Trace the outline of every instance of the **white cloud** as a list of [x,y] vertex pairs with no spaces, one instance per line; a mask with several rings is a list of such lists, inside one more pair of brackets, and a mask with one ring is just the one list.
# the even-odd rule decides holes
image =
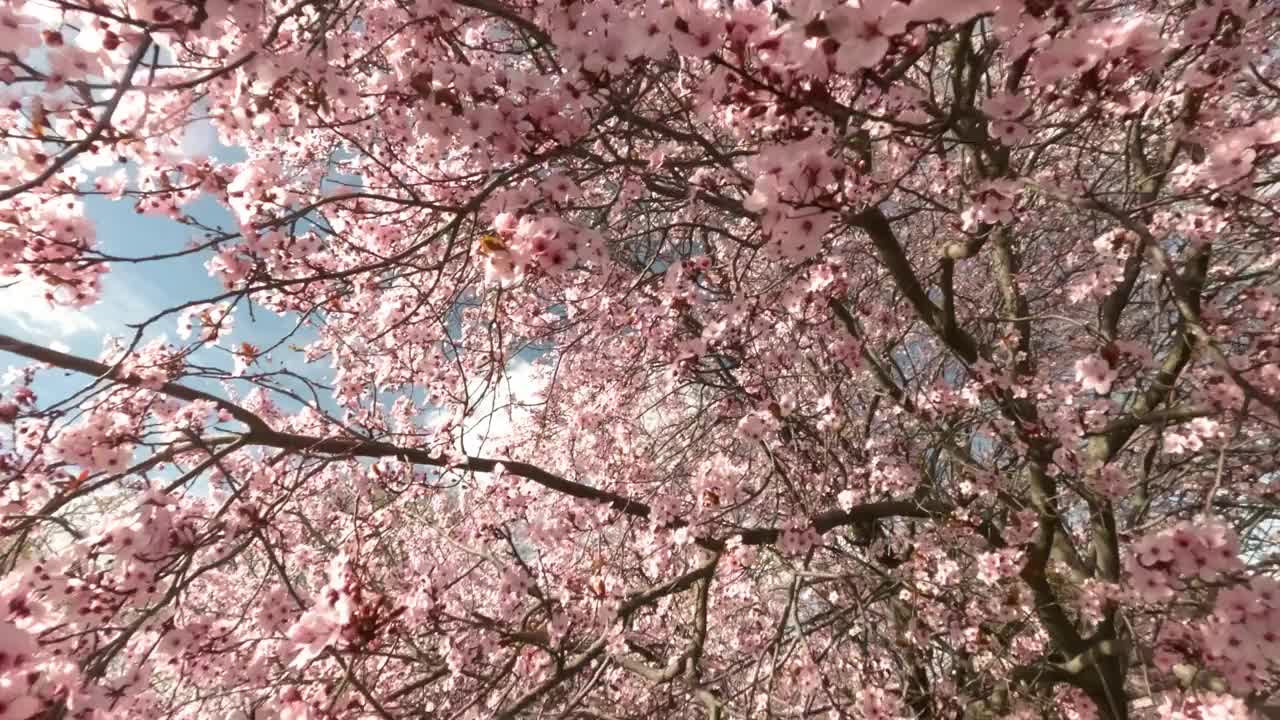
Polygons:
[[[504,440],[510,436],[517,425],[528,418],[530,411],[527,405],[538,403],[545,384],[545,379],[540,368],[527,361],[517,359],[508,366],[505,374],[475,406],[475,414],[467,420],[462,440],[465,451],[471,455],[482,455],[495,450]],[[480,391],[478,384],[471,392]]]
[[205,159],[222,147],[219,141],[217,131],[209,120],[202,118],[188,125],[185,129],[181,145],[180,151],[185,158],[198,159]]
[[85,310],[55,305],[45,299],[43,284],[27,280],[0,289],[0,325],[13,324],[31,339],[47,341],[67,339],[82,333],[88,333],[100,330],[97,323]]

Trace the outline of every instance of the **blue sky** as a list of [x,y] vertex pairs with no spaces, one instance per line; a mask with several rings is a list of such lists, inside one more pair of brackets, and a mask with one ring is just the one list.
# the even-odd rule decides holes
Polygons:
[[[43,298],[44,287],[36,281],[7,279],[0,291],[0,333],[86,357],[99,357],[106,336],[132,337],[131,323],[138,323],[176,304],[219,295],[225,289],[209,275],[204,265],[210,254],[203,253],[144,263],[114,263],[103,278],[100,302],[82,309],[53,306]],[[180,250],[194,239],[200,239],[198,230],[167,218],[138,214],[129,198],[116,201],[100,196],[85,197],[86,212],[96,228],[98,248],[110,255],[137,257]],[[235,311],[234,343],[248,342],[263,348],[293,330],[294,319],[277,316],[258,307],[252,315],[242,306]],[[245,153],[218,144],[208,123],[193,125],[183,149],[192,157],[207,153],[224,162],[238,162]],[[47,370],[39,375],[36,390],[45,402],[81,387],[87,378]],[[213,199],[205,195],[184,209],[207,225],[229,229],[236,227],[233,217]],[[305,365],[299,355],[283,348],[273,354],[274,366],[287,359],[289,369],[321,380],[327,373],[327,364]],[[161,336],[178,343],[176,314],[155,322],[144,336],[147,341]],[[200,363],[230,370],[233,362],[227,352],[207,349],[196,356]],[[25,359],[0,352],[0,370],[28,364]],[[200,381],[186,381],[199,387]]]
[[[129,327],[177,304],[219,296],[225,289],[209,275],[204,265],[210,252],[140,264],[115,263],[103,277],[100,302],[86,309],[54,307],[43,298],[44,287],[38,282],[12,280],[0,277],[0,333],[86,357],[100,357],[106,337],[132,338],[134,330]],[[98,249],[110,255],[136,257],[182,250],[192,239],[201,239],[199,231],[163,217],[140,215],[129,198],[117,202],[97,195],[85,199],[86,212],[96,228]],[[269,347],[294,330],[297,318],[279,317],[258,307],[251,316],[243,302],[235,311],[233,335],[221,343],[225,349],[247,342],[261,348]],[[180,150],[186,158],[212,157],[223,163],[241,162],[246,156],[242,149],[220,145],[214,127],[206,120],[196,120],[187,127]],[[256,370],[286,369],[321,382],[332,375],[326,360],[311,364],[285,346],[259,361]],[[83,387],[88,378],[56,370],[41,371],[34,387],[44,407]],[[493,395],[504,403],[511,393],[523,398],[532,392],[529,361],[539,353],[527,352],[508,367],[509,381]],[[207,226],[235,228],[235,219],[213,199],[204,196],[184,209]],[[143,340],[162,337],[179,344],[176,314],[152,324]],[[193,359],[203,365],[230,370],[234,363],[226,350],[211,349],[194,354]],[[225,397],[225,390],[212,381],[188,377],[181,382]],[[0,352],[0,376],[10,367],[31,365],[26,359]],[[38,48],[27,60],[38,68],[46,64],[43,50]],[[306,328],[290,340],[301,345],[316,334]],[[334,416],[341,415],[322,390],[322,408]],[[278,396],[276,401],[287,411],[299,409],[294,401]],[[42,19],[52,26],[62,24],[56,13]],[[359,178],[340,176],[342,183],[359,184]],[[106,167],[93,172],[113,173],[118,167]],[[239,381],[237,391],[248,391],[248,384]],[[428,415],[442,411],[438,408],[426,408]]]
[[[43,297],[44,287],[38,282],[24,281],[0,290],[0,333],[82,356],[96,358],[101,354],[105,337],[132,338],[130,323],[138,323],[174,305],[218,296],[226,290],[208,274],[204,264],[211,254],[207,252],[145,263],[114,263],[102,279],[101,300],[93,306],[81,309],[51,306]],[[96,227],[98,246],[105,254],[138,257],[181,250],[202,231],[163,217],[138,214],[131,199],[115,201],[98,195],[85,198],[86,211]],[[236,308],[233,335],[220,344],[227,349],[245,341],[265,349],[295,329],[296,317],[280,317],[257,306],[252,317],[243,304]],[[512,400],[529,401],[534,391],[530,360],[539,353],[527,351],[508,368],[508,382],[501,383],[488,399],[501,407]],[[89,377],[53,369],[40,372],[34,387],[44,407],[84,387]],[[321,382],[332,375],[327,360],[307,365],[300,354],[282,346],[256,366],[266,370],[284,368]],[[192,157],[208,152],[222,162],[239,162],[245,157],[241,150],[220,146],[206,122],[184,149]],[[470,453],[485,450],[484,436],[497,437],[509,430],[512,419],[503,417],[473,419],[465,443]],[[233,229],[237,223],[228,211],[206,195],[184,209],[207,226]],[[183,343],[177,332],[177,314],[172,314],[151,325],[144,340],[165,336],[174,343]],[[192,357],[203,365],[230,370],[234,364],[229,353],[220,349],[204,349]],[[226,397],[225,389],[212,380],[185,378],[182,383]],[[0,352],[0,371],[31,364],[26,359]],[[342,414],[324,391],[320,391],[321,408],[337,418]],[[298,403],[277,394],[276,400],[285,411],[298,410]],[[290,342],[301,343],[315,336],[315,330],[303,329]],[[248,382],[235,383],[240,394],[250,390]],[[424,408],[428,417],[443,411],[439,408]],[[394,400],[394,394],[386,394],[383,402]],[[301,383],[293,382],[288,385],[301,390]],[[115,172],[114,166],[100,172]]]

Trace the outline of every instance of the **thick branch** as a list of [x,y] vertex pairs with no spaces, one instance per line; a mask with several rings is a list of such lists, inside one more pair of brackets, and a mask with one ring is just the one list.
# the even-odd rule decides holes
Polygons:
[[[401,446],[373,439],[356,437],[319,437],[276,431],[257,415],[240,406],[204,392],[170,382],[151,390],[177,399],[212,402],[249,427],[247,433],[208,440],[209,445],[237,442],[304,453],[371,458],[394,458],[420,465],[475,472],[494,473],[501,467],[507,474],[528,479],[550,490],[576,498],[602,503],[623,514],[644,519],[651,515],[650,505],[621,494],[573,481],[529,463],[511,460],[434,454],[424,449]],[[948,514],[950,508],[940,505],[930,506],[911,500],[892,500],[864,504],[848,510],[830,510],[811,517],[812,526],[821,534],[840,527],[879,518],[898,517],[931,517]],[[135,378],[121,377],[106,364],[35,345],[0,334],[0,350],[56,366],[139,388],[143,383]],[[739,532],[744,545],[762,545],[775,543],[784,531],[777,527],[747,528]],[[700,537],[695,541],[706,550],[720,551],[726,548],[725,539]],[[669,526],[675,528],[688,526],[687,521],[678,519]]]

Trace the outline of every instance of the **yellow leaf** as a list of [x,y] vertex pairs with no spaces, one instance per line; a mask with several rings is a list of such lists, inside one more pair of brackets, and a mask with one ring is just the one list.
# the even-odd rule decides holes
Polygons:
[[486,256],[508,251],[505,243],[497,236],[490,234],[486,234],[481,237],[479,243],[479,252]]
[[46,114],[42,99],[43,98],[37,97],[32,100],[31,121],[33,134],[38,138],[43,139],[45,130]]

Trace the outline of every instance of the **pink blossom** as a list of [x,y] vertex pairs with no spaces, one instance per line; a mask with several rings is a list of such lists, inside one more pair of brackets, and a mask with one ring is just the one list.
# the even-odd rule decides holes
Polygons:
[[1076,361],[1075,366],[1076,379],[1085,390],[1105,395],[1111,391],[1112,384],[1116,380],[1118,373],[1103,356],[1094,354],[1086,356]]
[[20,55],[41,45],[36,19],[10,6],[0,7],[0,52],[11,52]]

